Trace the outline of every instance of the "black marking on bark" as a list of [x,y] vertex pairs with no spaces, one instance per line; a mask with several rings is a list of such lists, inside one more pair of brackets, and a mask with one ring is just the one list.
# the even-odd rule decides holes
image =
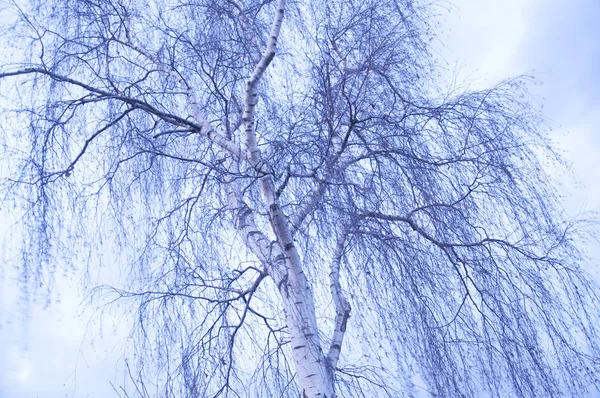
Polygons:
[[278,289],[283,295],[283,288],[285,288],[285,293],[287,298],[289,298],[288,276],[287,274],[286,274],[279,283],[278,285]]
[[306,345],[301,345],[293,347],[294,350],[306,347]]
[[246,218],[251,215],[252,211],[251,209],[246,206],[239,212],[238,221],[239,225],[246,225]]
[[348,310],[346,310],[343,317],[342,323],[340,329],[341,332],[345,332],[346,331],[347,321],[350,316],[350,311]]
[[259,234],[257,235],[261,235],[261,232],[257,231],[251,231],[247,233],[247,237],[249,237]]

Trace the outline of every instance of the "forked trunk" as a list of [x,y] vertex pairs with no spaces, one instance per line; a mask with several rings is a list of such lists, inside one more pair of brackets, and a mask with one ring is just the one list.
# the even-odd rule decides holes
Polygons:
[[[245,209],[245,215],[240,218],[240,228],[248,230],[244,235],[249,248],[258,254],[259,258],[268,263],[275,257],[277,264],[271,270],[271,275],[276,283],[281,294],[286,315],[286,323],[290,331],[292,351],[299,384],[304,398],[334,398],[333,375],[329,361],[323,353],[319,340],[314,303],[314,298],[302,269],[301,260],[294,246],[293,238],[285,216],[280,208],[270,169],[265,169],[255,130],[255,112],[258,96],[257,87],[265,72],[276,54],[277,42],[285,11],[285,0],[278,0],[277,7],[265,49],[246,85],[243,119],[248,161],[262,177],[260,178],[263,197],[269,209],[270,223],[280,246],[274,250],[283,251],[274,257],[265,235],[257,231],[254,222],[249,220],[250,210],[243,202],[241,195],[236,194],[235,190],[231,191],[230,205],[232,209]],[[265,263],[265,268],[271,268]]]

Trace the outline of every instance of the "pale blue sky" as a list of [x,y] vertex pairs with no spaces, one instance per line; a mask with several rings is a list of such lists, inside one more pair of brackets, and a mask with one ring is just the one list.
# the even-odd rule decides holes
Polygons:
[[[568,195],[564,205],[573,214],[582,209],[592,210],[600,207],[600,0],[457,0],[453,13],[446,18],[446,32],[439,37],[447,46],[440,52],[451,66],[461,65],[461,76],[476,78],[483,84],[491,84],[503,78],[532,71],[543,84],[532,88],[534,96],[544,98],[544,115],[560,127],[553,135],[557,146],[567,151],[564,156],[572,163],[578,183],[574,184],[572,179],[563,176],[562,180]],[[6,273],[0,282],[0,398],[7,398],[95,397],[113,396],[108,382],[117,378],[114,362],[119,358],[122,335],[112,335],[110,331],[116,321],[106,317],[109,332],[106,339],[92,346],[83,338],[86,327],[92,329],[91,337],[98,325],[88,325],[86,316],[77,318],[79,298],[76,282],[58,281],[62,300],[45,311],[32,307],[30,322],[24,326],[16,315],[18,292]],[[600,255],[596,247],[592,253],[599,260]]]

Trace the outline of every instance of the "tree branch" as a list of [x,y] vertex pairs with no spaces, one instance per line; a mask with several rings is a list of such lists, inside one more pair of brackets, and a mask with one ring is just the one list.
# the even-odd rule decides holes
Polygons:
[[182,127],[190,127],[226,151],[236,159],[249,161],[258,172],[266,175],[267,172],[262,164],[257,164],[250,161],[239,146],[216,131],[208,121],[200,119],[195,122],[189,120],[160,110],[144,101],[126,96],[119,93],[112,93],[92,86],[88,84],[56,73],[43,68],[26,68],[15,71],[0,73],[0,78],[31,74],[40,74],[45,75],[56,81],[71,84],[80,87],[105,99],[112,99],[120,101],[130,105],[135,108],[145,111],[169,123]]

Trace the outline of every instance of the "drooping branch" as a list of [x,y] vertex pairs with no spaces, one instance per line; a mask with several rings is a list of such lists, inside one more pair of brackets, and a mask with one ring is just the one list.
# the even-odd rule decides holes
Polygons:
[[117,39],[112,39],[116,42],[135,51],[148,59],[160,70],[170,76],[185,90],[187,99],[191,110],[192,116],[206,131],[215,130],[206,119],[201,116],[197,96],[193,88],[177,71],[161,62],[155,57],[136,44],[134,44],[128,30],[126,30],[126,34],[128,42],[124,42]]
[[123,113],[90,136],[85,142],[80,152],[64,171],[60,172],[67,176],[72,172],[74,168],[77,163],[84,155],[87,149],[94,139],[107,130],[111,128],[117,124],[131,112],[136,108],[127,108]]
[[219,133],[209,122],[198,117],[198,120],[194,121],[160,110],[144,101],[124,95],[120,93],[113,93],[90,85],[75,79],[64,76],[43,68],[25,68],[15,71],[0,73],[0,79],[15,76],[33,74],[41,74],[50,77],[52,80],[77,86],[99,96],[99,99],[106,100],[110,99],[120,101],[129,105],[133,108],[142,110],[167,122],[180,127],[190,127],[195,131],[206,137],[215,144],[226,151],[236,159],[241,160],[248,160],[259,173],[265,173],[264,165],[251,162],[247,157],[239,146]]
[[[513,250],[530,259],[535,260],[544,260],[547,254],[537,255],[519,246],[504,239],[499,238],[487,237],[481,239],[477,241],[463,242],[453,242],[443,241],[438,239],[428,232],[415,221],[413,217],[415,211],[411,211],[407,216],[401,216],[389,214],[385,214],[376,212],[365,212],[361,214],[360,219],[370,218],[393,222],[401,222],[406,224],[419,235],[426,240],[443,250],[450,248],[471,248],[480,247],[493,244],[501,246],[507,249]],[[571,226],[569,225],[567,229]]]

